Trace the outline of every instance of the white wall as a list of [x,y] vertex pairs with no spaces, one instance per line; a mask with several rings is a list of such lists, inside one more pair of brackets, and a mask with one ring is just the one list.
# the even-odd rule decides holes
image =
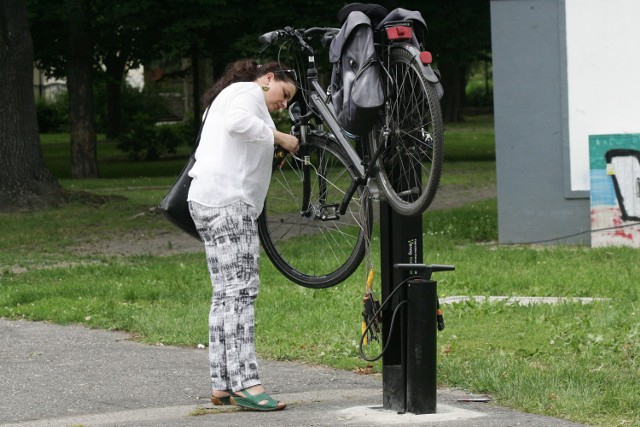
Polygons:
[[565,0],[568,97],[568,115],[571,191],[589,190],[589,135],[625,133],[640,133],[640,26],[638,22],[640,15],[640,0]]

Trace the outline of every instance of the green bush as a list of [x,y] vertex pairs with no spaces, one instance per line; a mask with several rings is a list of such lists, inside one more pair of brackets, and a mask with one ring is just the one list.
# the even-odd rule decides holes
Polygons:
[[193,144],[192,131],[192,123],[188,121],[184,121],[173,124],[164,124],[155,126],[156,134],[156,143],[149,146],[147,154],[147,159],[152,160],[149,156],[149,152],[153,155],[158,155],[156,159],[163,153],[175,154],[178,146],[182,144]]
[[492,65],[490,57],[479,60],[470,66],[465,93],[465,107],[489,107],[493,105],[493,86]]
[[[126,85],[122,89],[121,107],[122,111],[121,131],[118,140],[117,148],[129,154],[130,160],[157,160],[168,154],[175,154],[178,146],[182,144],[192,145],[194,138],[192,123],[187,116],[183,122],[158,125],[160,119],[169,115],[166,102],[153,86],[147,86],[141,91]],[[96,93],[97,117],[98,129],[106,129],[106,94],[104,90],[104,85],[98,85]]]
[[465,93],[465,106],[472,107],[487,107],[493,105],[493,92],[492,81],[489,80],[488,87],[485,87],[485,80],[470,80],[467,85]]
[[[157,91],[151,86],[146,86],[142,91],[123,83],[121,91],[120,107],[121,111],[121,131],[125,132],[131,129],[133,118],[142,112],[157,121],[168,114],[168,109],[165,102]],[[107,98],[106,85],[104,81],[104,77],[99,76],[94,86],[94,106],[97,132],[105,132],[107,127]]]
[[45,98],[40,98],[36,99],[36,109],[39,132],[44,133],[64,132],[69,130],[68,103],[68,97],[65,93],[57,96],[54,100],[49,100]]
[[175,154],[179,145],[184,144],[192,144],[193,138],[193,134],[192,127],[190,122],[181,122],[173,124],[165,124],[159,125],[155,123],[155,119],[146,113],[139,113],[131,117],[130,126],[128,130],[122,134],[119,138],[118,148],[128,153],[131,160],[159,160],[163,155],[170,154]]

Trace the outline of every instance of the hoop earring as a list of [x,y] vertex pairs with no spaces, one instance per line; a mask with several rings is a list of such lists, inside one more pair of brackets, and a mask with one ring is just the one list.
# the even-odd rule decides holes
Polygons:
[[266,92],[269,91],[270,87],[266,85],[263,85],[262,88],[262,90]]

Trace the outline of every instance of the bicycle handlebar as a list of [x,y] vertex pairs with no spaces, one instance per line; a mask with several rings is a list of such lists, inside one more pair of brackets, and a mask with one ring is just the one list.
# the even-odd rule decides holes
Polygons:
[[259,37],[259,41],[264,44],[271,44],[276,41],[279,37],[280,36],[279,31],[280,30],[276,30],[264,34]]
[[338,33],[339,29],[331,27],[313,27],[306,29],[294,29],[290,27],[284,27],[286,28],[267,32],[259,37],[259,41],[264,44],[263,48],[272,44],[282,37],[295,40],[303,49],[310,53],[313,53],[313,49],[307,44],[304,38],[310,38],[314,36],[321,35],[323,36],[323,41],[327,41],[333,38]]
[[338,33],[340,29],[339,28],[327,27],[313,27],[306,29],[300,31],[303,31],[305,36],[321,35],[325,35],[329,34],[334,35]]

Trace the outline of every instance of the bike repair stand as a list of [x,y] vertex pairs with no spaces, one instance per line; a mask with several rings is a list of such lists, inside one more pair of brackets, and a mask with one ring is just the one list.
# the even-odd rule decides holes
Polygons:
[[[387,297],[403,280],[416,275],[421,277],[409,281],[402,289],[398,289],[390,303],[382,309],[382,340],[383,346],[390,343],[383,357],[383,408],[403,413],[407,412],[415,414],[436,414],[437,368],[436,330],[444,327],[441,316],[437,315],[438,306],[436,281],[431,280],[431,272],[453,270],[454,266],[422,264],[423,255],[422,238],[422,216],[405,217],[394,212],[386,202],[380,201],[381,275],[382,287],[380,300],[385,301]],[[400,311],[391,330],[392,316],[397,307]]]

